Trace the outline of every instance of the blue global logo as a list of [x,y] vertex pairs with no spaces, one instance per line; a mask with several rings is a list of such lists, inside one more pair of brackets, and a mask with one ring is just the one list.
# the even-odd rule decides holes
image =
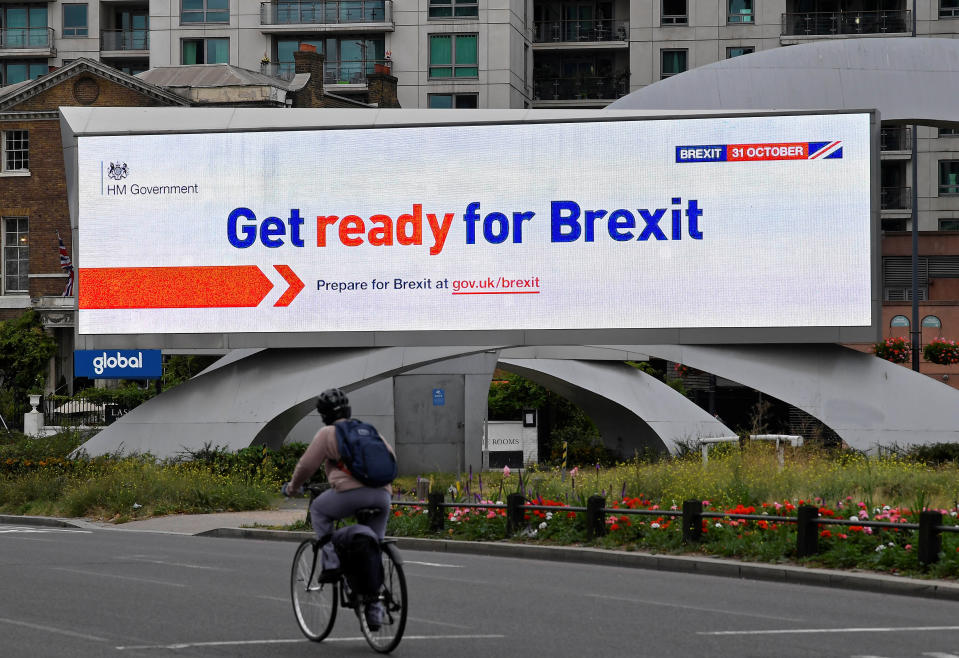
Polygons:
[[75,350],[74,355],[74,372],[76,376],[94,379],[152,379],[159,378],[162,373],[162,354],[160,350]]

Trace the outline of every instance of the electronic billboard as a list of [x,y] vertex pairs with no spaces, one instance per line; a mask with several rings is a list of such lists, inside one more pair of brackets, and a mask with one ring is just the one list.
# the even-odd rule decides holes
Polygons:
[[875,335],[875,113],[845,112],[652,118],[600,113],[536,120],[536,112],[524,112],[520,121],[470,121],[447,112],[434,124],[349,125],[261,130],[189,130],[95,134],[76,129],[76,260],[78,267],[78,337],[110,336],[110,345],[148,346],[142,336],[192,336],[207,345],[211,336],[242,336],[244,345],[271,344],[267,335],[338,337],[341,345],[354,342],[406,344],[463,331],[491,338],[498,332],[516,331],[544,342],[611,338],[722,342],[738,333],[765,341],[822,340]]

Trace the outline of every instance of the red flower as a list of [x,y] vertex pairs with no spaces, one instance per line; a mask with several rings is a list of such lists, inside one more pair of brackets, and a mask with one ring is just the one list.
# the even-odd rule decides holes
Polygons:
[[830,530],[826,529],[825,529],[820,532],[820,537],[827,538],[831,538],[832,534]]

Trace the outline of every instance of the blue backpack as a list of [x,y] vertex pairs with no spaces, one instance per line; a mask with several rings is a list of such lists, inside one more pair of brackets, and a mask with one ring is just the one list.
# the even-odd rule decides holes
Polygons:
[[341,463],[351,475],[368,487],[381,487],[390,483],[396,478],[398,471],[395,458],[382,438],[373,426],[356,419],[349,419],[345,421],[334,423]]

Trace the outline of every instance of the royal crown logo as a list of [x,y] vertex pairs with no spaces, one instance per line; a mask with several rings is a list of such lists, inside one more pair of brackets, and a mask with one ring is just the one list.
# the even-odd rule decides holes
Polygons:
[[116,163],[111,162],[109,167],[108,176],[110,178],[118,181],[127,177],[129,173],[127,164],[118,162]]

